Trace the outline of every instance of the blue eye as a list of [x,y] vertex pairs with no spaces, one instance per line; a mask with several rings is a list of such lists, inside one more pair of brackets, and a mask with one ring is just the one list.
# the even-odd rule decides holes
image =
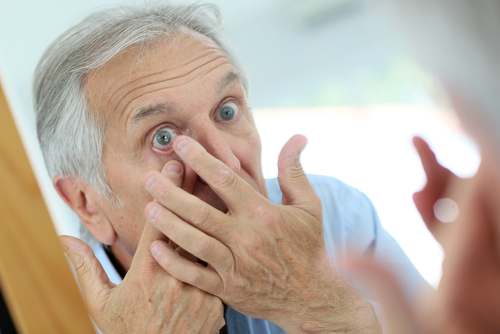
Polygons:
[[162,150],[169,149],[171,145],[175,139],[179,134],[176,130],[169,128],[162,128],[154,135],[153,142],[153,146],[158,149]]
[[235,103],[229,102],[223,105],[219,110],[217,117],[218,120],[228,121],[233,119],[237,116],[239,112],[239,108],[238,107]]

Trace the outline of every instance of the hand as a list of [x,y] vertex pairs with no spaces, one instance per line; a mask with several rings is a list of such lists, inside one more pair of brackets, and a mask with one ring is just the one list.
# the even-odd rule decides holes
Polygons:
[[[382,267],[371,263],[356,261],[349,266],[356,272],[358,277],[369,278],[368,282],[378,294],[385,309],[385,326],[387,334],[406,333],[447,334],[484,333],[500,333],[500,321],[497,313],[500,308],[500,211],[500,178],[497,165],[490,157],[485,157],[475,176],[470,179],[460,179],[454,176],[443,189],[443,193],[455,200],[460,210],[457,220],[452,224],[448,224],[447,233],[441,235],[445,258],[443,265],[443,274],[438,290],[416,311],[404,299],[403,294],[394,277]],[[425,187],[431,189],[433,184]]]
[[207,267],[187,260],[180,256],[164,241],[153,241],[151,248],[154,257],[165,270],[180,280],[221,298],[226,304],[247,315],[272,321],[289,333],[316,332],[374,332],[379,328],[371,305],[359,295],[352,285],[330,266],[327,259],[323,234],[321,203],[310,184],[300,165],[299,154],[306,144],[305,136],[295,136],[286,144],[280,155],[278,165],[278,179],[283,195],[283,205],[273,204],[256,191],[227,166],[207,153],[202,146],[187,136],[179,136],[174,143],[174,148],[178,156],[203,179],[226,204],[229,210],[226,215],[177,187],[159,173],[149,172],[145,177],[146,188],[158,202],[148,203],[145,214],[156,227],[182,248],[207,263]]
[[450,186],[450,193],[459,206],[459,215],[443,244],[445,255],[443,263],[443,273],[438,291],[432,300],[433,308],[429,308],[429,314],[435,313],[432,319],[439,332],[446,328],[449,333],[500,333],[500,319],[497,312],[500,308],[500,205],[500,181],[497,162],[485,155],[477,173],[473,178],[465,180],[458,180]]
[[[208,294],[194,287],[181,282],[167,273],[160,267],[152,256],[149,249],[152,242],[158,239],[165,239],[164,235],[159,232],[150,224],[146,223],[130,269],[121,284],[117,285],[111,283],[101,265],[88,245],[79,239],[67,236],[62,236],[61,241],[66,252],[75,269],[89,313],[101,331],[107,333],[219,333],[219,329],[224,325],[223,310],[223,305],[219,298]],[[174,186],[180,185],[182,175],[170,176]],[[170,163],[179,163],[174,160]],[[166,165],[163,173],[166,174]]]
[[448,189],[448,185],[458,180],[458,177],[449,170],[439,164],[434,153],[423,139],[419,137],[414,137],[413,142],[421,159],[422,165],[427,177],[427,182],[425,186],[421,191],[417,192],[413,195],[414,202],[420,214],[428,229],[437,241],[441,243],[443,234],[446,234],[446,228],[449,224],[444,224],[437,220],[434,213],[434,205],[438,199],[445,197],[445,193]]

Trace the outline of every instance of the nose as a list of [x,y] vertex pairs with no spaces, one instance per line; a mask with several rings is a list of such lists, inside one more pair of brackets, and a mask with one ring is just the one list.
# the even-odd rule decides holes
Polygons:
[[198,135],[193,138],[196,140],[213,156],[224,163],[234,171],[238,174],[241,168],[240,160],[234,155],[232,150],[228,142],[224,137],[222,132],[214,126],[214,125],[211,121],[209,125],[205,124],[201,131],[197,131]]

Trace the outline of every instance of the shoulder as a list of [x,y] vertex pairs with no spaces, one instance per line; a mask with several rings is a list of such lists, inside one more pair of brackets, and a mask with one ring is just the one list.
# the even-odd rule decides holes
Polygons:
[[[328,204],[328,205],[337,204],[342,207],[356,207],[360,205],[372,206],[371,202],[367,196],[356,188],[348,185],[336,178],[322,175],[308,174],[307,176],[311,185],[320,198],[323,203],[323,205]],[[266,182],[270,200],[274,203],[281,204],[281,198],[282,194],[276,177],[272,179],[267,179]]]

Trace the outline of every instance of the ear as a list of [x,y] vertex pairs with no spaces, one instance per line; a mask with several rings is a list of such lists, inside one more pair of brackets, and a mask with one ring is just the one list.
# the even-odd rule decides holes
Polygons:
[[117,239],[117,235],[103,208],[105,201],[85,182],[73,176],[68,177],[56,176],[53,180],[54,187],[61,198],[78,216],[87,229],[94,235],[98,241],[104,244],[111,245],[115,243]]

